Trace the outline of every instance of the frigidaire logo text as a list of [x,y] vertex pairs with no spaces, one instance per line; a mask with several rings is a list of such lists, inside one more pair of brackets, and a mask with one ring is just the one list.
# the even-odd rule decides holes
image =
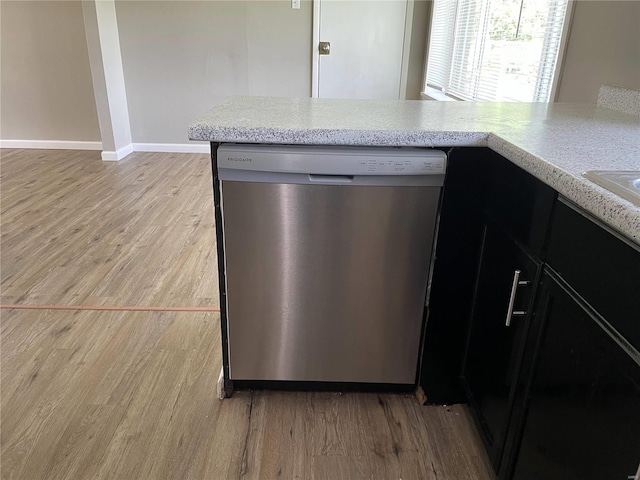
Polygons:
[[228,157],[228,161],[239,162],[252,162],[252,158],[248,157]]

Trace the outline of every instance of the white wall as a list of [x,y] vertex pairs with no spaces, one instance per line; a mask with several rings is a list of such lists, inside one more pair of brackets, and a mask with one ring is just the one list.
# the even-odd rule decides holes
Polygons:
[[566,52],[564,66],[559,86],[557,102],[596,103],[598,91],[602,84],[611,84],[640,90],[640,1],[601,1],[581,0],[576,2],[573,20]]
[[2,1],[0,5],[1,13],[0,37],[1,49],[0,106],[0,139],[84,141],[100,141],[100,136],[85,36],[81,1]]
[[421,98],[420,94],[423,88],[424,70],[426,63],[426,56],[427,52],[426,48],[430,22],[432,1],[430,0],[414,0],[414,6],[411,37],[409,48],[409,65],[407,79],[407,86],[406,99],[413,100],[418,100]]
[[[187,143],[187,125],[229,95],[265,95],[309,97],[311,84],[312,5],[310,0],[303,0],[301,10],[293,10],[289,0],[171,1],[144,1],[116,0],[116,10],[132,138],[134,143]],[[1,88],[0,135],[1,139],[101,141],[87,49],[81,1],[1,1]],[[600,85],[607,83],[640,89],[640,1],[579,0],[576,4],[557,101],[595,103]],[[418,98],[424,66],[425,46],[432,0],[416,0],[409,56],[407,98]]]
[[310,96],[312,16],[311,1],[303,1],[300,10],[291,9],[291,1],[141,1],[117,0],[116,7],[132,133],[134,143],[187,143],[187,126],[229,95],[261,95],[303,97]]

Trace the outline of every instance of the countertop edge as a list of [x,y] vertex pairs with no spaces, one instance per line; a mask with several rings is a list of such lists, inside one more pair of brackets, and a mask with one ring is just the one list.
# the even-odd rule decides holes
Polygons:
[[[212,127],[199,124],[194,124],[189,127],[189,140],[196,141],[222,142],[313,145],[386,146],[426,147],[487,146],[490,132],[451,131],[439,131],[433,132],[417,131],[363,130],[335,129],[286,129],[262,128]],[[206,130],[207,134],[203,134],[202,130]]]

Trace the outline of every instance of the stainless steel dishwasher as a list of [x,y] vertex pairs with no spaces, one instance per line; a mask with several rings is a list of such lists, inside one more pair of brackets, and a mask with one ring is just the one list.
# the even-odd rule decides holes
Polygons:
[[438,205],[447,159],[442,151],[428,149],[250,145],[222,144],[217,153],[221,195],[226,276],[229,371],[230,380],[349,382],[411,384],[415,382],[425,298]]

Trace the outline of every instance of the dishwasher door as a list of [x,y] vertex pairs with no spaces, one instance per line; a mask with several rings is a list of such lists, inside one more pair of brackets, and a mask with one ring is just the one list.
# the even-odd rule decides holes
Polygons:
[[440,188],[432,186],[382,186],[261,183],[222,180],[222,188],[227,291],[228,336],[230,376],[231,380],[273,380],[415,384],[425,297]]

